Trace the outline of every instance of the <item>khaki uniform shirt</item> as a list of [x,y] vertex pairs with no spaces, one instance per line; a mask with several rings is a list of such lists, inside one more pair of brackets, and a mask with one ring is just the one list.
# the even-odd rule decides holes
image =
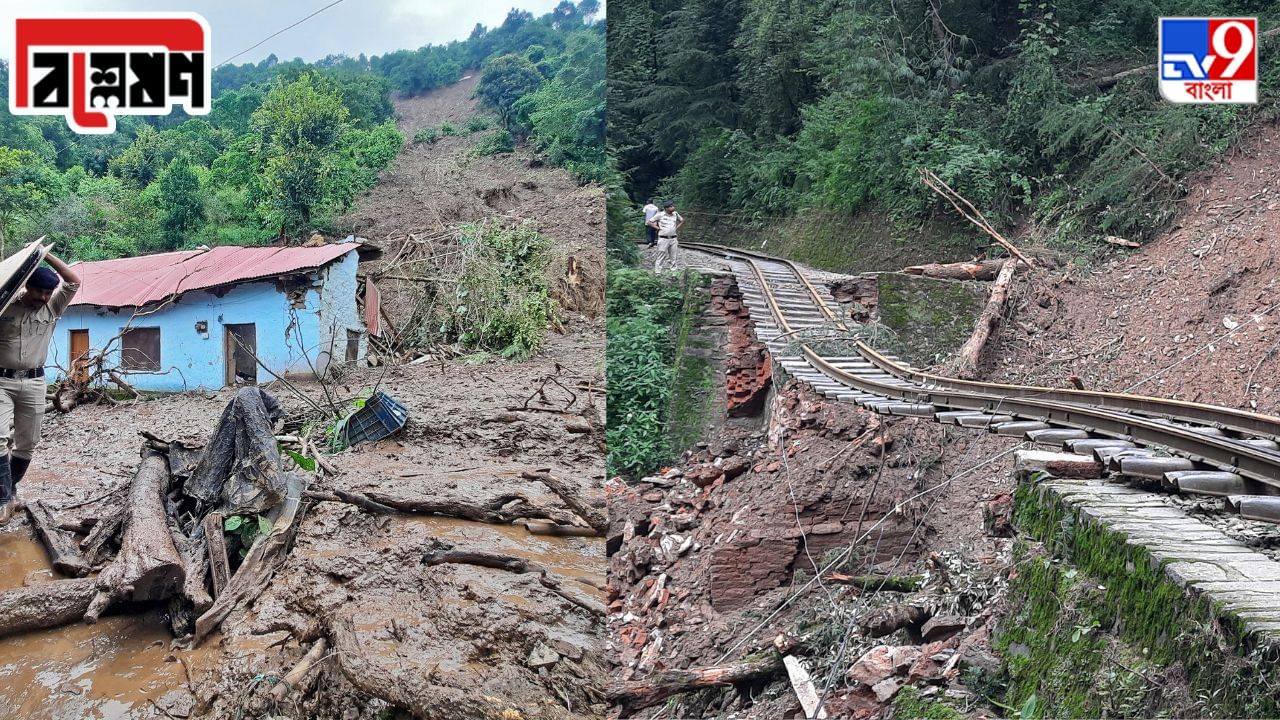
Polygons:
[[10,305],[0,316],[0,368],[19,370],[32,369],[45,366],[49,346],[57,320],[66,309],[79,288],[79,284],[71,284],[63,281],[53,293],[48,303],[42,307],[32,310],[23,304],[25,289],[19,293]]
[[667,215],[665,211],[658,214],[654,222],[658,228],[658,233],[659,237],[675,237],[677,233],[677,228],[679,223],[683,218],[677,211]]

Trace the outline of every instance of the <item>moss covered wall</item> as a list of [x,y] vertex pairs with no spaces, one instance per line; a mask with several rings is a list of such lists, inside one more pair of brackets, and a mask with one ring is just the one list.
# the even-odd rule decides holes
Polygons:
[[670,412],[667,427],[669,446],[677,454],[705,438],[709,429],[722,415],[723,403],[719,401],[717,382],[717,350],[723,337],[723,330],[707,323],[710,295],[711,276],[697,273],[685,273],[683,277],[684,304],[682,313],[673,329],[676,334],[675,362]]
[[1272,649],[1255,646],[1238,619],[1169,579],[1161,563],[1153,562],[1147,550],[1097,522],[1083,521],[1078,511],[1049,489],[1023,483],[1015,493],[1015,525],[1027,536],[1044,544],[1020,544],[1009,590],[1009,610],[994,641],[1004,660],[1002,681],[1007,685],[1004,705],[1035,717],[1280,717],[1280,679]]
[[878,322],[893,332],[892,346],[903,358],[914,365],[927,366],[952,357],[968,339],[987,299],[987,284],[936,279],[895,273],[877,274],[878,294]]

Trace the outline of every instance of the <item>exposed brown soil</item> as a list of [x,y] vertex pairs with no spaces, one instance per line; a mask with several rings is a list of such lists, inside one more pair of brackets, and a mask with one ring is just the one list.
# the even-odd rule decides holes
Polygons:
[[[844,674],[864,653],[880,643],[920,646],[919,627],[928,617],[959,613],[968,619],[968,630],[935,647],[926,645],[928,656],[962,651],[971,659],[986,652],[987,605],[1000,581],[1007,540],[988,536],[982,525],[986,502],[1008,491],[1009,456],[995,457],[1013,445],[1008,439],[911,419],[883,418],[848,404],[830,402],[775,371],[773,393],[764,430],[727,422],[670,470],[634,484],[610,481],[610,515],[623,545],[610,559],[611,624],[617,649],[617,682],[646,683],[662,670],[711,667],[768,652],[780,632],[799,638],[801,658],[822,691],[829,676],[835,678],[825,706],[832,717],[866,717],[884,707],[868,685]],[[800,707],[782,672],[760,681],[680,696],[671,707],[636,708],[615,694],[615,707],[627,717],[795,717]],[[865,592],[832,579],[832,574],[924,575],[928,580],[918,593]],[[919,623],[883,637],[844,627],[853,616],[855,628],[891,607],[919,607]],[[969,692],[955,682],[957,671],[924,662],[902,678],[965,698]],[[711,305],[730,326],[730,335],[752,333],[746,314],[730,302]],[[730,343],[727,366],[753,368],[759,344]],[[846,636],[852,638],[837,666],[840,641]],[[832,564],[845,549],[852,549],[848,559]]]
[[[514,153],[477,157],[470,151],[495,128],[471,134],[442,137],[433,143],[413,143],[417,131],[449,122],[460,131],[470,117],[485,116],[496,129],[497,121],[472,98],[479,75],[422,96],[397,101],[398,124],[408,143],[372,190],[358,198],[352,210],[338,225],[388,249],[387,258],[392,258],[407,233],[434,234],[460,224],[496,217],[527,223],[554,240],[556,258],[549,273],[563,308],[596,316],[603,309],[605,206],[603,189],[593,185],[581,186],[565,170],[546,166],[526,146],[518,146]],[[384,281],[392,308],[397,305],[396,293],[406,291],[394,281]],[[576,273],[579,278],[562,288],[561,280]]]
[[993,379],[1065,387],[1071,374],[1079,375],[1086,388],[1147,394],[1280,413],[1280,343],[1275,330],[1280,326],[1280,278],[1275,263],[1280,245],[1280,173],[1275,164],[1276,143],[1280,143],[1280,125],[1262,126],[1195,184],[1169,230],[1139,250],[1123,251],[1076,279],[1062,269],[1037,271],[1020,279],[998,342],[987,354],[986,376]]
[[[512,719],[600,717],[604,711],[603,619],[540,584],[538,572],[522,574],[464,564],[424,565],[425,554],[445,548],[505,554],[547,569],[566,593],[596,605],[604,600],[604,543],[598,538],[532,536],[524,528],[435,517],[373,514],[340,502],[317,502],[306,512],[288,559],[256,602],[231,614],[217,633],[196,650],[168,648],[161,607],[141,616],[137,607],[98,626],[61,628],[0,640],[0,671],[17,681],[0,694],[0,713],[33,717],[278,717],[365,718],[408,717],[384,698],[406,699],[425,718],[470,718],[481,708],[504,710]],[[355,211],[367,234],[393,256],[407,232],[496,215],[533,220],[553,238],[562,263],[571,255],[599,273],[599,282],[580,287],[582,304],[568,309],[564,331],[549,333],[539,353],[523,363],[440,361],[388,368],[342,368],[327,390],[338,402],[364,395],[377,386],[409,407],[411,422],[398,436],[327,457],[339,472],[312,490],[381,491],[395,496],[480,502],[505,493],[518,492],[537,505],[571,514],[556,494],[520,473],[543,468],[602,505],[604,341],[601,318],[591,314],[603,304],[603,228],[603,196],[597,188],[580,188],[561,170],[527,167],[529,153],[463,160],[470,138],[446,138],[432,148],[410,145]],[[58,506],[90,498],[130,478],[138,464],[139,431],[204,442],[234,390],[180,395],[114,407],[88,406],[46,419],[45,441],[20,491]],[[398,104],[406,131],[447,118],[466,119],[473,111],[470,82]],[[345,629],[341,645],[328,651],[304,690],[274,704],[267,694],[326,628]],[[279,382],[265,385],[294,419],[310,414],[308,404]],[[4,526],[0,541],[29,549],[30,523],[23,516]],[[516,188],[496,207],[471,190],[510,186]],[[319,382],[305,379],[294,384],[316,403],[329,402]],[[52,576],[38,554],[28,558],[29,583]],[[53,653],[87,656],[79,663],[57,664]],[[67,518],[94,513],[92,503],[65,512]],[[440,177],[427,173],[433,163],[451,163]]]

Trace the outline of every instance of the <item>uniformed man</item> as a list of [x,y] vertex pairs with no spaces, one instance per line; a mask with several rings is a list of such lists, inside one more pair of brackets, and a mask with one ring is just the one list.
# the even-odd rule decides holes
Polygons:
[[79,288],[80,278],[67,264],[51,253],[45,259],[54,270],[41,266],[35,270],[20,293],[0,316],[0,454],[0,523],[8,521],[18,507],[16,484],[25,474],[39,440],[46,402],[45,364],[56,321],[66,309]]
[[664,205],[663,211],[653,216],[647,224],[657,232],[657,252],[655,264],[655,273],[662,273],[664,264],[676,270],[676,254],[678,247],[678,230],[684,224],[685,220],[676,210],[673,202],[668,201]]

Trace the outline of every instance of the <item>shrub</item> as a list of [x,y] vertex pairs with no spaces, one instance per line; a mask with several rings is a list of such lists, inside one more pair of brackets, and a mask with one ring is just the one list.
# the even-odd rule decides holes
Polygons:
[[488,130],[491,125],[490,121],[486,118],[481,116],[473,116],[465,123],[464,128],[468,134]]
[[454,125],[446,121],[447,122],[442,123],[439,130],[442,136],[454,136],[459,134]]
[[427,127],[421,129],[415,133],[413,140],[416,143],[426,143],[430,144],[436,142],[441,137],[441,133],[439,129],[434,127]]
[[477,156],[488,156],[497,154],[514,152],[514,140],[510,132],[504,129],[500,129],[482,139],[473,150],[473,154]]

